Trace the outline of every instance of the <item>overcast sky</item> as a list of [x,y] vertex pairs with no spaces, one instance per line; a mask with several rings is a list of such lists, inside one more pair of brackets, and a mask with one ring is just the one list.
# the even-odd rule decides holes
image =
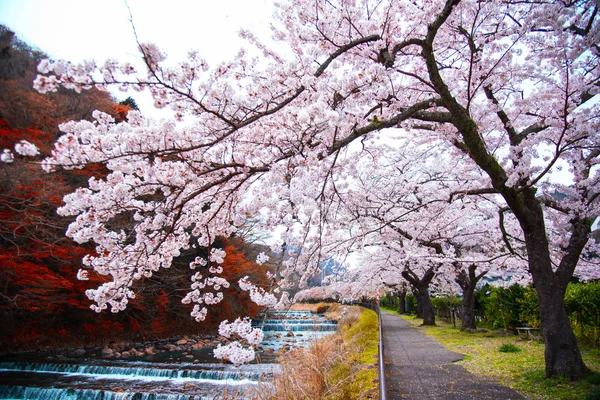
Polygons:
[[[100,61],[110,57],[119,58],[136,54],[135,40],[125,0],[0,0],[0,22],[13,30],[25,41],[45,51],[53,58],[62,58],[71,61],[80,61],[87,58],[94,58]],[[271,0],[174,0],[167,1],[150,0],[127,0],[140,41],[151,41],[166,49],[169,56],[182,57],[192,48],[198,49],[207,59],[231,57],[241,45],[236,33],[242,28],[265,32],[272,13]]]
[[[102,0],[0,0],[0,23],[12,29],[25,42],[44,51],[53,59],[62,59],[74,62],[90,59],[102,62],[108,58],[123,60],[139,57],[127,3],[130,9],[137,34],[141,42],[153,42],[166,52],[170,61],[183,60],[190,49],[197,49],[200,55],[211,63],[231,59],[244,43],[238,36],[238,31],[242,28],[250,30],[262,37],[269,37],[269,22],[273,9],[270,0],[148,0]],[[144,112],[150,112],[150,98],[141,98],[138,92],[133,95]],[[121,99],[123,93],[115,93]]]

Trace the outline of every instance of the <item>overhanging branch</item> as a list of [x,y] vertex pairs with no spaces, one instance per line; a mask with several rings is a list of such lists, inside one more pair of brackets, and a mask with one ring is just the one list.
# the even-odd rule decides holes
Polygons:
[[483,188],[479,189],[476,189],[460,191],[452,192],[450,195],[448,202],[451,203],[454,199],[455,196],[459,196],[462,197],[470,195],[496,194],[498,194],[498,191],[494,188]]

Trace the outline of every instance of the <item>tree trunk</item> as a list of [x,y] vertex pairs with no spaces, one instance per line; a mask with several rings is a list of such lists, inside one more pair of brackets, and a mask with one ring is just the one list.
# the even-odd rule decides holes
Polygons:
[[455,280],[460,286],[463,294],[461,316],[461,331],[476,330],[475,305],[475,299],[474,292],[477,284],[487,272],[487,270],[476,276],[477,265],[471,264],[468,269],[468,273],[463,269],[460,270]]
[[[540,307],[541,327],[545,342],[545,370],[547,378],[567,377],[573,380],[581,379],[587,370],[580,353],[576,338],[573,332],[565,309],[564,300],[567,284],[572,272],[568,276],[561,273],[568,254],[564,257],[556,272],[553,272],[544,230],[534,229],[526,232],[525,236],[528,253],[530,271],[532,275]],[[570,243],[576,241],[577,227],[575,227]],[[572,268],[577,264],[576,260]]]
[[474,287],[469,287],[467,290],[463,290],[462,308],[461,317],[462,317],[461,324],[461,331],[470,330],[476,330],[475,307]]
[[435,274],[436,268],[439,266],[432,266],[425,272],[422,278],[420,278],[412,271],[408,265],[407,265],[401,275],[413,286],[415,295],[417,299],[417,318],[423,318],[423,325],[435,325],[435,316],[428,289],[431,282]]
[[399,292],[399,303],[398,312],[401,314],[405,314],[406,312],[406,294],[407,294],[406,290],[403,290]]
[[584,363],[574,334],[564,306],[564,294],[554,293],[540,295],[538,291],[539,304],[544,306],[540,308],[542,330],[545,342],[545,371],[547,377],[568,377],[573,380],[582,378],[587,369]]
[[428,284],[427,287],[418,288],[419,297],[420,299],[421,309],[423,321],[423,325],[435,325],[435,315],[433,307],[430,296],[429,297]]
[[572,221],[572,230],[568,245],[565,249],[565,253],[555,271],[552,264],[543,216],[543,211],[533,192],[525,192],[523,198],[529,212],[526,216],[517,216],[525,235],[529,268],[532,275],[540,307],[541,326],[545,341],[545,370],[547,378],[568,377],[572,380],[581,379],[587,370],[583,360],[564,305],[564,297],[569,280],[572,276],[582,251],[588,239],[590,222],[576,217]]

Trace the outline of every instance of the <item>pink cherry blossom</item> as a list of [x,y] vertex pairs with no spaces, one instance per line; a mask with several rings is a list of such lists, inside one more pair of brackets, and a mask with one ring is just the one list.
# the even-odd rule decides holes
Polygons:
[[[308,288],[309,278],[323,273],[323,261],[333,256],[341,263],[352,258],[363,260],[350,275],[360,281],[330,280],[342,299],[398,282],[398,268],[404,265],[428,269],[435,265],[439,276],[450,275],[452,263],[477,263],[498,273],[506,270],[536,283],[549,357],[546,367],[548,376],[582,376],[583,363],[562,302],[565,287],[572,275],[587,279],[597,275],[598,244],[589,238],[592,221],[599,215],[600,104],[598,100],[600,65],[598,5],[591,0],[576,2],[477,1],[473,0],[316,2],[283,0],[277,4],[272,30],[277,44],[271,48],[247,31],[242,34],[250,44],[231,61],[210,66],[194,52],[177,66],[167,61],[166,54],[153,44],[139,45],[146,71],[135,70],[128,61],[88,62],[78,65],[59,60],[42,62],[34,86],[45,93],[61,86],[79,91],[92,87],[149,90],[157,107],[171,109],[174,120],[156,120],[132,111],[125,122],[117,123],[107,114],[96,113],[93,121],[66,122],[45,167],[81,168],[89,163],[104,163],[110,172],[105,179],[94,178],[66,198],[58,213],[75,218],[66,234],[79,243],[94,242],[96,253],[84,259],[84,266],[110,279],[87,293],[96,310],[122,311],[134,295],[132,282],[151,276],[193,245],[210,248],[216,237],[232,235],[248,216],[261,216],[264,229],[283,231],[274,247],[292,250],[282,255],[278,273],[280,288]],[[206,313],[204,305],[216,303],[221,283],[205,277],[193,280],[186,301],[195,303],[194,316],[201,320]],[[273,293],[242,279],[238,284],[260,305],[273,306],[279,302]],[[217,351],[241,361],[249,355],[234,344]],[[125,212],[135,222],[127,230],[113,227],[112,220]],[[225,255],[213,248],[207,259],[192,263],[194,269],[207,262],[219,264]],[[314,295],[326,295],[326,289],[311,289]],[[4,152],[1,160],[12,161],[12,153]],[[438,290],[453,290],[440,280]],[[220,275],[217,265],[208,273]]]

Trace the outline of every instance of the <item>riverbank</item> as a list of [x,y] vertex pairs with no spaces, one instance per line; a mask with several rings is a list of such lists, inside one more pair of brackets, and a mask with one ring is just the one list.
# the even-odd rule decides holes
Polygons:
[[[139,362],[194,363],[211,362],[218,363],[222,362],[213,357],[213,350],[218,346],[230,343],[230,339],[214,334],[189,334],[159,340],[139,341],[113,340],[98,346],[46,349],[30,352],[19,352],[0,355],[0,360],[49,361],[57,361],[85,359],[119,360]],[[257,363],[274,362],[276,357],[282,355],[296,346],[301,346],[303,342],[311,341],[311,332],[300,332],[283,331],[279,332],[265,332],[265,342],[254,346],[257,353]],[[316,314],[317,307],[300,305],[289,311],[310,311]],[[339,312],[334,311],[325,318],[337,321],[339,317]]]
[[136,342],[114,341],[102,346],[68,348],[21,353],[7,354],[0,356],[0,360],[8,360],[17,359],[21,361],[37,361],[41,360],[56,361],[87,359],[120,360],[143,362],[169,362],[173,363],[182,362],[194,363],[205,362],[216,362],[212,356],[212,350],[220,343],[226,343],[227,339],[206,335],[186,335],[181,337],[143,342]]
[[279,374],[278,356],[297,348],[308,347],[314,337],[321,337],[334,334],[337,324],[322,317],[308,313],[291,312],[254,321],[258,325],[266,323],[265,340],[257,350],[257,359],[249,365],[237,366],[214,359],[213,350],[216,345],[227,342],[226,338],[192,335],[168,340],[134,343],[112,342],[104,346],[0,356],[0,398],[60,398],[67,395],[76,395],[83,398],[125,399],[125,398],[182,400],[214,398],[258,399],[265,393],[270,393],[274,376]]
[[259,396],[260,399],[311,399],[315,398],[330,399],[374,399],[378,397],[378,371],[377,366],[378,320],[375,312],[356,306],[346,306],[333,303],[320,303],[316,304],[297,304],[291,307],[295,311],[324,312],[326,318],[338,320],[338,333],[316,341],[313,345],[305,349],[296,349],[278,358],[283,372],[274,377],[274,392],[267,397]]

